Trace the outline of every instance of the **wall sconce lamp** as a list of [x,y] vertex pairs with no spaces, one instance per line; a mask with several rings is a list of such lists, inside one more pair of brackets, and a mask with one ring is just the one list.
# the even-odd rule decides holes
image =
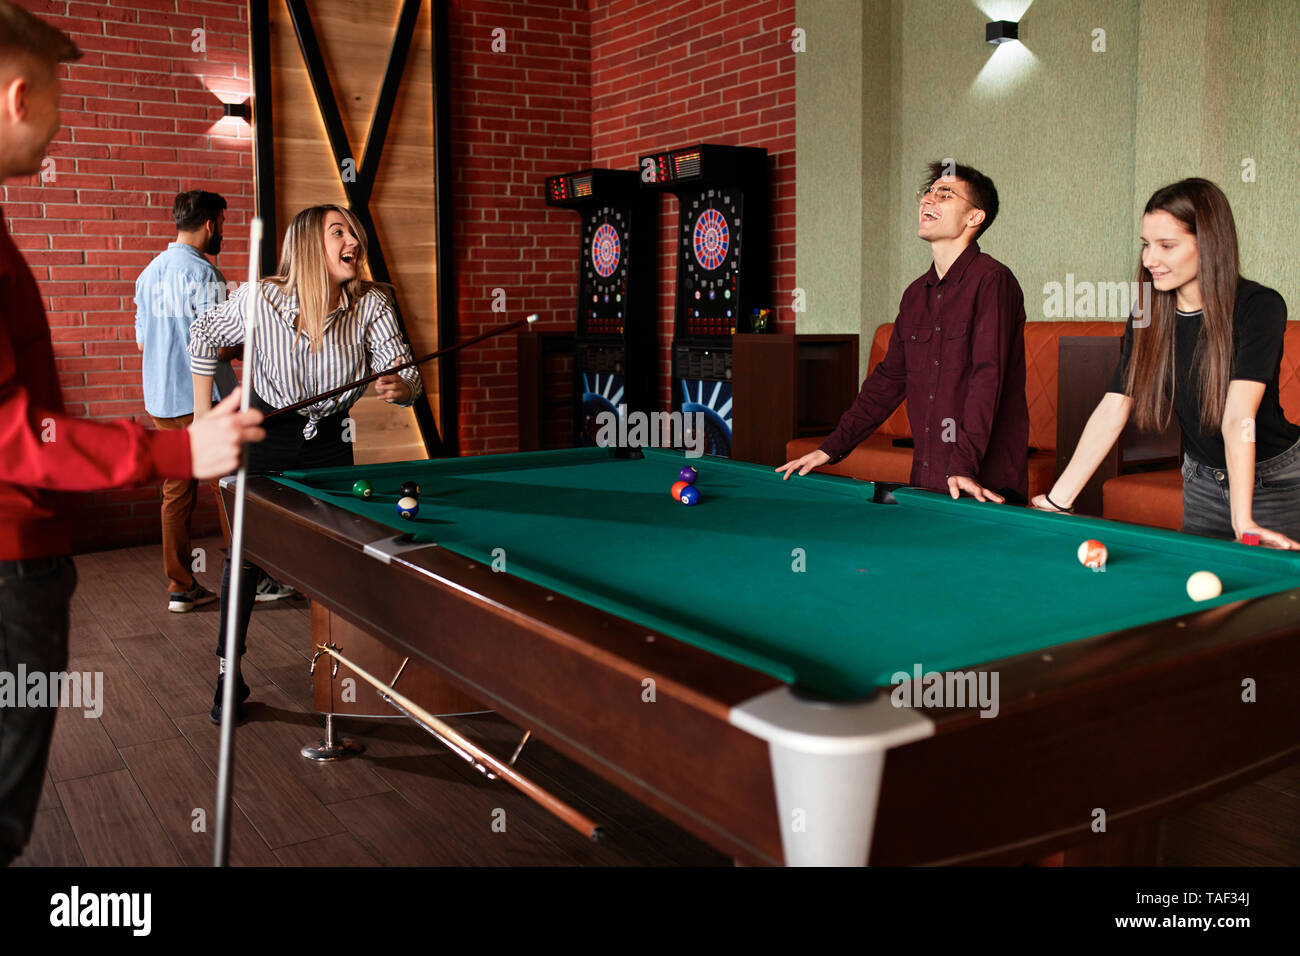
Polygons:
[[1018,23],[1004,20],[988,22],[986,26],[986,43],[997,45],[1018,40]]
[[224,117],[236,117],[242,119],[246,122],[251,123],[251,110],[249,101],[245,101],[241,103],[223,103]]

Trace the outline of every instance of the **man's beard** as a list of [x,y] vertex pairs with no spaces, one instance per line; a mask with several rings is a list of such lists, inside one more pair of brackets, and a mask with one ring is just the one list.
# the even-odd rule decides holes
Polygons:
[[220,253],[223,236],[220,232],[213,234],[209,241],[208,245],[206,249],[206,254],[214,256]]

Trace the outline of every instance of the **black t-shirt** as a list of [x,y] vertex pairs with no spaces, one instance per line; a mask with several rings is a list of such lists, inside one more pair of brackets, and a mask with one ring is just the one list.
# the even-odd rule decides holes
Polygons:
[[[1286,304],[1280,293],[1244,278],[1239,282],[1233,320],[1233,350],[1230,380],[1252,380],[1267,385],[1255,421],[1256,462],[1263,462],[1282,453],[1300,440],[1300,426],[1287,420],[1279,402],[1278,380],[1286,325]],[[1193,368],[1193,357],[1201,331],[1202,312],[1189,313],[1177,312],[1174,339],[1175,363],[1173,409],[1181,427],[1185,451],[1195,459],[1212,467],[1226,468],[1225,447],[1221,433],[1207,434],[1200,428],[1200,367]],[[1124,394],[1124,376],[1132,350],[1133,320],[1131,316],[1124,331],[1121,360],[1107,390]]]

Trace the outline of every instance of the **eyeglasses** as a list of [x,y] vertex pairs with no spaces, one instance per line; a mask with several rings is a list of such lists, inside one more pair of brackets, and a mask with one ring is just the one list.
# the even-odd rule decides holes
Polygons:
[[917,190],[916,197],[918,203],[924,202],[928,196],[936,202],[945,202],[955,197],[963,199],[976,208],[980,208],[973,200],[956,192],[948,186],[935,183],[928,188]]

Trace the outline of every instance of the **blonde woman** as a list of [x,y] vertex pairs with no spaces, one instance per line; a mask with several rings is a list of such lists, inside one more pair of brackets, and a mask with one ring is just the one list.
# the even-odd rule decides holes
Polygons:
[[[244,358],[252,363],[252,407],[267,414],[411,359],[387,292],[361,278],[367,250],[365,231],[351,211],[333,204],[306,208],[295,216],[286,233],[278,274],[259,282],[254,290],[247,285],[192,323],[189,349],[197,420],[208,410],[219,349],[242,345],[248,295],[261,297],[251,303],[256,323],[256,354]],[[266,440],[249,448],[249,472],[352,465],[352,448],[343,433],[348,412],[365,390],[364,385],[266,422]],[[409,405],[422,391],[418,371],[412,368],[376,380],[377,394],[390,403]],[[241,655],[261,570],[244,562],[238,623]],[[217,655],[222,656],[231,568],[228,556],[223,570]],[[210,719],[220,723],[223,676],[219,676]],[[237,697],[241,705],[250,692],[240,676]],[[219,674],[224,676],[227,664],[222,657]]]

